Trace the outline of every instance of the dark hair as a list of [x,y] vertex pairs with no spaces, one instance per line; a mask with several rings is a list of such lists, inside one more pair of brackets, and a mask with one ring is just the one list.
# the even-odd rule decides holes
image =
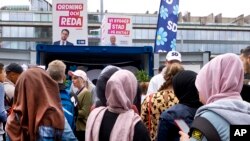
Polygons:
[[137,93],[133,102],[133,103],[136,107],[140,115],[141,113],[141,98],[142,92],[140,87],[138,83],[137,89]]
[[165,65],[160,65],[158,69],[159,74],[161,71],[162,73],[163,67],[164,69]]
[[240,54],[241,54],[245,57],[246,57],[250,55],[250,46],[248,46],[245,48],[240,50]]
[[69,30],[67,29],[62,29],[61,34],[64,30],[65,31],[69,34]]
[[4,64],[0,63],[0,73],[2,73],[4,66]]
[[92,82],[95,86],[97,82],[97,79],[93,79]]
[[23,69],[19,64],[15,63],[10,63],[5,69],[6,73],[10,72],[14,72],[20,74],[23,72]]

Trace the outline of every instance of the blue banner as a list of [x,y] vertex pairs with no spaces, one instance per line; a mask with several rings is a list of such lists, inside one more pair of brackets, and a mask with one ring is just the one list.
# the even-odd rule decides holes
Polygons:
[[179,0],[161,0],[159,11],[157,28],[156,33],[155,41],[155,45],[154,52],[167,52],[171,50],[175,50],[176,46],[176,42],[177,26],[178,18],[179,4]]

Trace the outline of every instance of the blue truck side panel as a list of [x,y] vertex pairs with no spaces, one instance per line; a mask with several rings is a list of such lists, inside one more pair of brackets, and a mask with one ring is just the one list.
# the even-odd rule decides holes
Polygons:
[[127,60],[133,59],[128,57],[133,56],[142,55],[145,60],[141,59],[142,62],[147,62],[143,69],[148,70],[149,75],[153,77],[153,50],[152,46],[139,46],[141,47],[125,46],[114,47],[110,46],[69,46],[49,45],[39,44],[36,46],[37,56],[36,63],[42,65],[48,65],[45,63],[50,63],[44,61],[46,54],[59,54],[59,55],[67,57],[69,59],[74,57],[74,55],[89,55],[95,57],[93,58],[97,58],[100,56],[111,56],[111,57],[115,55],[115,59],[119,61],[119,56],[124,57],[128,56]]

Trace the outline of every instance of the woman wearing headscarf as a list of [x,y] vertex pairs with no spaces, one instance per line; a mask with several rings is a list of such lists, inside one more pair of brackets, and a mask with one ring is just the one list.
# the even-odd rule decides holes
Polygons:
[[[92,109],[98,107],[103,106],[107,106],[106,104],[107,100],[105,96],[105,91],[107,82],[112,75],[117,71],[121,69],[120,68],[116,66],[108,65],[102,70],[97,80],[96,86],[95,89],[95,95],[97,96],[97,100]],[[133,104],[134,102],[133,108],[139,115],[141,106],[140,108],[141,95],[139,87],[139,85],[138,84],[137,93],[137,94],[135,98]]]
[[134,112],[131,108],[132,108],[133,101],[136,95],[137,87],[137,81],[133,73],[129,71],[125,70],[119,70],[113,74],[107,82],[105,94],[107,101],[107,107],[99,107],[94,109],[90,114],[87,121],[86,137],[85,140],[92,141],[149,141],[150,139],[147,130],[141,121],[140,116]]
[[97,80],[97,81],[95,89],[95,93],[97,97],[98,100],[97,101],[96,100],[95,107],[106,106],[107,99],[106,99],[105,95],[105,91],[107,82],[112,75],[117,71],[121,69],[119,68],[118,67],[109,65],[110,66],[105,67],[101,72]]
[[[200,101],[205,105],[198,109],[193,122],[196,122],[198,118],[203,117],[211,123],[219,137],[219,140],[224,141],[230,141],[230,125],[250,125],[250,104],[242,100],[240,93],[243,85],[244,74],[243,69],[243,65],[240,59],[237,55],[230,53],[217,56],[204,66],[199,72],[197,76],[195,84],[198,90]],[[211,136],[206,136],[203,127],[205,125],[201,125],[193,130],[190,130],[190,133],[192,140],[200,140],[202,141],[207,140],[211,140]],[[182,141],[189,139],[187,134],[180,131]]]
[[184,69],[179,63],[174,63],[167,67],[167,68],[164,74],[164,77],[165,81],[158,91],[157,93],[154,93],[147,96],[143,102],[141,108],[141,117],[143,122],[147,127],[150,133],[151,140],[154,141],[156,140],[157,130],[161,113],[170,107],[178,103],[179,102],[173,91],[172,84],[172,82],[173,76]]
[[62,140],[62,136],[64,128],[65,122],[64,114],[63,112],[59,94],[59,90],[58,85],[43,69],[39,68],[31,68],[21,74],[16,84],[14,96],[13,109],[12,113],[8,116],[6,127],[6,131],[8,135],[12,141],[31,141],[42,140],[43,137],[50,138],[54,140]]
[[189,125],[191,125],[191,124],[193,120],[197,109],[202,105],[199,101],[199,97],[198,92],[195,86],[196,73],[187,69],[176,74],[173,78],[172,84],[173,86],[174,92],[179,101],[179,103],[171,107],[162,113],[160,119],[158,129],[157,141],[166,141],[164,140],[173,141],[179,141],[180,137],[179,133],[178,135],[179,130],[178,126],[175,124],[174,120],[179,119],[181,119]]

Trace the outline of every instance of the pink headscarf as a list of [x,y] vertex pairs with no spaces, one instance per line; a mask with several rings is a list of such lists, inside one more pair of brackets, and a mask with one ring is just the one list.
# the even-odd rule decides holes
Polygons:
[[104,113],[107,109],[112,112],[117,113],[119,113],[119,115],[111,132],[110,137],[110,141],[132,141],[134,136],[134,128],[136,124],[137,123],[141,120],[140,116],[133,111],[135,110],[132,110],[132,103],[136,95],[137,87],[137,81],[134,75],[134,74],[129,71],[125,70],[119,70],[112,75],[108,81],[106,87],[105,95],[107,99],[107,107],[100,107],[93,110],[90,114],[87,121],[86,134],[85,140],[92,141],[99,141],[99,132]]
[[202,97],[204,101],[205,100],[207,104],[211,103],[217,100],[224,99],[242,99],[240,95],[241,90],[243,85],[244,74],[243,69],[243,65],[240,59],[237,55],[231,53],[227,53],[227,54],[220,55],[216,57],[204,66],[200,71],[197,76],[195,84],[199,92],[200,97]]

